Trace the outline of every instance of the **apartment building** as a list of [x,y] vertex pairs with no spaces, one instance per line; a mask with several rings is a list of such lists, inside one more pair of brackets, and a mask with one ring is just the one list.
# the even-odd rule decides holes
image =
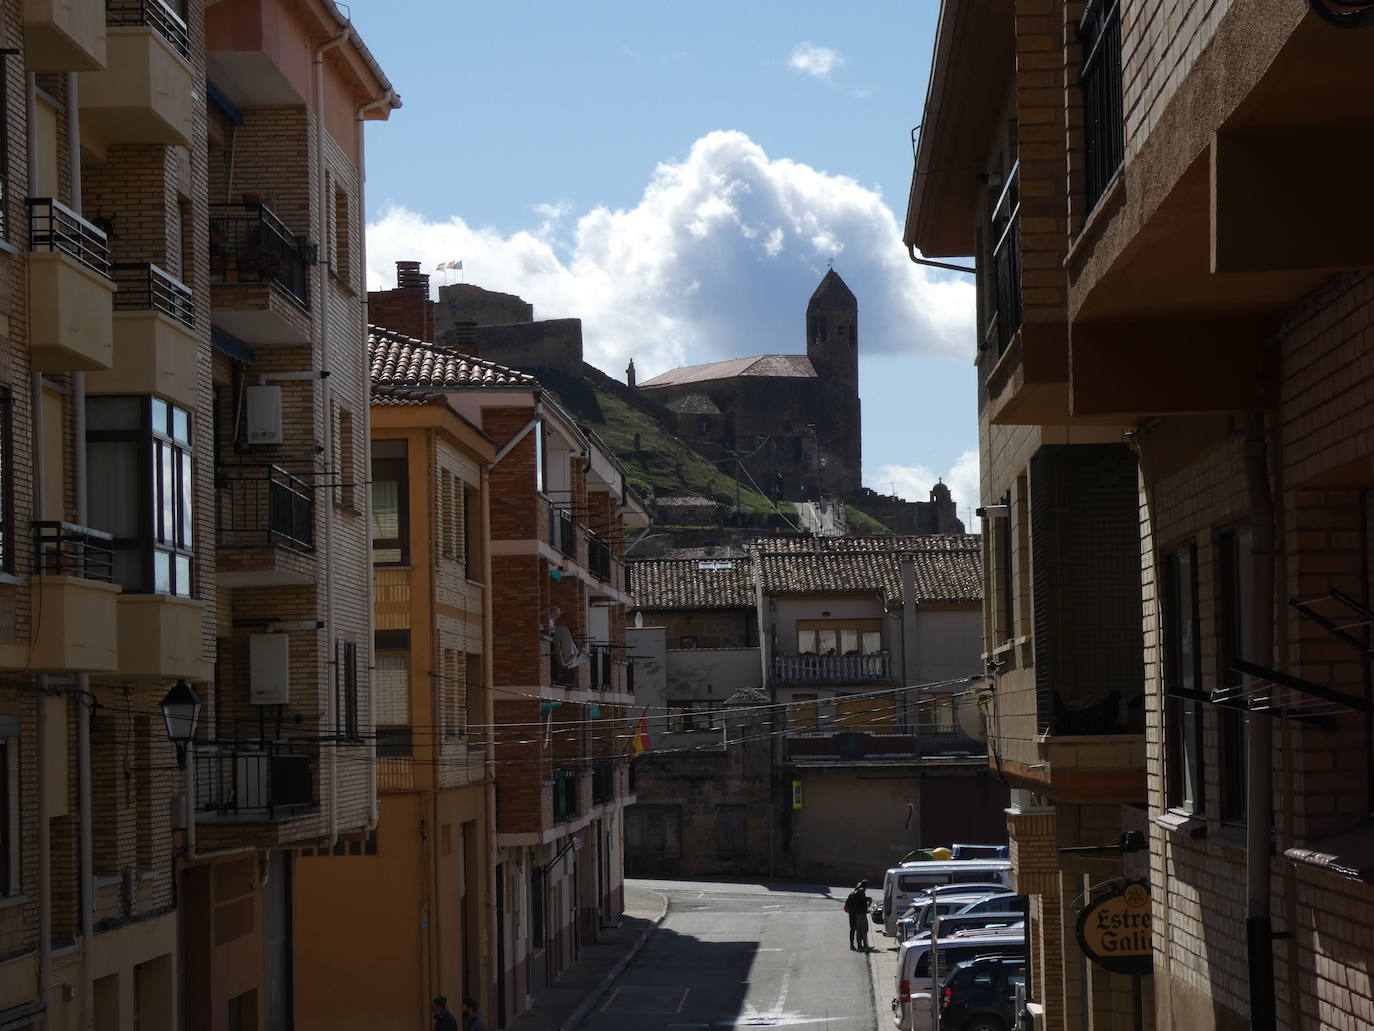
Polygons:
[[[372,389],[371,477],[376,743],[380,797],[379,825],[364,842],[317,850],[301,860],[295,910],[300,917],[295,987],[299,1028],[425,1026],[434,996],[478,999],[487,1012],[495,983],[491,821],[494,796],[490,774],[489,646],[485,471],[495,458],[495,443],[454,409],[445,393],[410,391],[378,385]],[[370,337],[374,372],[382,370],[395,340],[378,331]],[[485,373],[498,370],[486,363],[475,363]],[[530,379],[510,372],[514,382]]]
[[[0,382],[0,674],[4,702],[0,1018],[7,1026],[134,1028],[290,1026],[290,845],[364,829],[372,817],[370,760],[357,775],[336,769],[325,712],[334,696],[333,637],[369,641],[367,606],[328,605],[322,584],[334,581],[366,594],[365,514],[314,500],[335,479],[331,462],[312,458],[337,428],[318,371],[337,373],[331,392],[366,418],[361,306],[319,266],[298,265],[293,327],[272,320],[268,299],[280,292],[286,267],[258,268],[255,301],[220,289],[212,206],[226,196],[223,123],[252,124],[258,104],[295,112],[299,132],[277,135],[271,147],[308,154],[325,141],[329,173],[355,191],[345,232],[357,245],[361,122],[397,105],[389,86],[332,2],[295,5],[85,0],[67,4],[6,3],[2,22],[7,110],[0,204],[3,353]],[[322,202],[315,163],[266,160],[248,172],[252,132],[242,132],[237,153],[253,187],[300,198],[299,246],[343,207]],[[263,468],[309,455],[313,473],[288,507],[270,476],[248,489],[229,489],[247,455]],[[286,426],[270,403],[247,416],[244,388],[288,368],[296,403]],[[276,633],[291,644],[265,666],[251,638]],[[366,659],[355,682],[360,719],[371,720]],[[258,512],[256,526],[225,519],[232,496]],[[268,424],[275,434],[248,441],[245,428]],[[292,554],[286,576],[267,560]],[[326,129],[325,85],[336,108]]]
[[[629,598],[622,554],[626,529],[648,525],[644,506],[629,488],[623,471],[606,445],[562,410],[531,376],[487,362],[473,353],[376,328],[373,335],[373,381],[383,387],[441,393],[453,411],[487,436],[497,449],[482,471],[488,502],[487,609],[491,626],[489,678],[491,740],[485,760],[492,781],[495,827],[490,869],[494,1003],[488,1012],[501,1025],[522,1012],[623,909],[623,809],[633,798],[629,785],[631,687],[625,655],[625,611]],[[429,291],[415,263],[400,263],[397,288],[370,294],[371,306],[412,327],[423,327]]]
[[[1075,991],[1071,948],[1061,949],[1064,1009],[1055,1007],[1050,936],[1042,925],[1038,989],[1047,1027],[1097,1026],[1133,1010],[1160,1028],[1367,1027],[1374,1018],[1365,947],[1374,918],[1370,870],[1369,556],[1371,281],[1363,270],[1363,220],[1330,188],[1372,112],[1360,82],[1369,52],[1359,8],[1235,1],[1211,6],[1125,1],[1081,5],[944,4],[907,226],[907,241],[929,257],[977,254],[985,371],[980,378],[985,512],[1010,561],[989,571],[1011,600],[1003,631],[996,604],[987,619],[1001,705],[1006,674],[996,646],[1035,663],[1038,706],[1063,668],[1064,645],[1041,648],[1041,629],[1101,653],[1084,678],[1105,711],[1110,690],[1131,703],[1118,752],[1132,762],[1115,773],[1100,747],[1074,748],[1074,762],[1118,783],[1117,802],[1147,801],[1146,812],[1079,807],[1072,829],[1053,790],[1027,789],[1009,815],[1020,868],[1097,856],[1087,874],[1147,878],[1152,899],[1153,975],[1138,988],[1087,963]],[[1094,632],[1088,607],[1038,606],[1043,556],[1063,560],[1063,535],[1036,546],[1037,468],[1029,467],[1029,532],[1017,532],[1021,491],[1006,493],[1009,440],[1047,437],[1055,444],[1085,445],[1116,456],[1094,474],[1068,474],[1076,530],[1104,538],[1096,604],[1110,624]],[[1121,512],[1134,524],[1137,604],[1128,606]],[[1065,919],[1092,894],[1086,881],[1059,877]],[[1121,444],[1135,452],[1137,489],[1130,506],[1113,487],[1129,468]],[[1012,621],[1034,613],[1028,657]],[[1133,608],[1141,615],[1137,634],[1119,620]],[[1143,683],[1143,721],[1128,685]],[[1036,776],[1059,780],[1052,756]],[[1046,476],[1051,502],[1066,480]],[[987,68],[1006,70],[993,87]]]

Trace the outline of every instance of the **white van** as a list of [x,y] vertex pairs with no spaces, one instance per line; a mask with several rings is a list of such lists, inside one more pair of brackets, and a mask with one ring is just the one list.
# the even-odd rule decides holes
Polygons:
[[933,886],[962,883],[995,883],[1010,887],[1010,860],[962,860],[958,861],[927,861],[910,863],[887,870],[884,875],[882,903],[882,912],[885,932],[889,937],[897,934],[896,921],[911,903],[912,897]]
[[898,1031],[935,1031],[934,1014],[931,999],[938,979],[959,963],[989,955],[1025,957],[1025,927],[1018,925],[999,928],[971,928],[943,936],[936,942],[939,971],[932,971],[931,956],[932,943],[929,937],[911,939],[900,946],[892,1004],[893,1020]]

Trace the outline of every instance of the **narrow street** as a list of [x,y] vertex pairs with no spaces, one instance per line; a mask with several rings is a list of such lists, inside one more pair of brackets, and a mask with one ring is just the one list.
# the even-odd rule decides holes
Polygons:
[[697,1029],[803,1026],[840,1031],[874,1031],[877,1027],[867,957],[848,950],[842,888],[666,881],[643,881],[644,885],[669,896],[668,919],[581,1026],[587,1031],[631,1031],[665,1028],[693,1031]]

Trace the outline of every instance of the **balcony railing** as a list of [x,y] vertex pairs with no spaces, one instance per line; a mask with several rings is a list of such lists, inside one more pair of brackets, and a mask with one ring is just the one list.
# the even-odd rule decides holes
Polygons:
[[986,754],[986,745],[955,731],[926,731],[918,727],[915,732],[885,734],[857,731],[789,733],[784,741],[788,761],[851,763],[862,762],[909,762],[924,758],[953,758]]
[[106,0],[107,14],[107,25],[116,27],[145,26],[154,30],[185,59],[190,60],[189,34],[186,22],[162,0]]
[[61,251],[92,270],[107,277],[111,274],[108,241],[105,232],[53,198],[29,198],[27,204],[29,223],[29,249],[35,251]]
[[190,288],[152,262],[136,263],[115,263],[111,266],[112,276],[118,288],[112,304],[116,310],[131,311],[158,311],[192,328],[195,324],[193,295]]
[[217,283],[268,282],[277,284],[303,306],[308,305],[306,241],[294,235],[284,222],[265,205],[258,205],[246,214],[231,214],[228,208],[217,208],[210,218],[210,271],[212,281]]
[[551,787],[552,795],[552,811],[554,821],[559,822],[567,820],[577,815],[578,807],[578,777],[576,771],[571,769],[556,769]]
[[107,583],[114,583],[113,539],[110,534],[60,521],[39,521],[32,523],[36,575],[51,576],[69,576]]
[[592,767],[591,780],[592,800],[593,804],[603,804],[611,801],[615,798],[616,776],[616,760],[612,758],[595,759]]
[[595,577],[608,583],[611,579],[611,567],[612,555],[610,542],[590,532],[587,536],[588,548],[588,571]]
[[308,482],[275,465],[250,466],[220,466],[217,477],[217,520],[221,544],[246,546],[283,544],[300,551],[314,551],[314,489]]
[[1083,100],[1086,198],[1088,211],[1094,208],[1120,168],[1124,158],[1124,129],[1122,99],[1122,44],[1119,0],[1090,0],[1080,22],[1079,33],[1084,55],[1081,76]]
[[1001,356],[1022,324],[1021,279],[1021,241],[1019,199],[1019,161],[1013,168],[994,209],[991,226],[993,239],[992,262],[994,278],[997,355]]
[[863,654],[831,655],[775,655],[773,661],[773,679],[779,683],[854,683],[890,679],[890,653],[882,651]]
[[587,646],[588,655],[587,662],[590,673],[590,681],[592,690],[609,690],[613,682],[612,676],[613,670],[613,650],[612,646],[605,644]]
[[576,553],[575,523],[571,511],[566,508],[559,508],[551,502],[548,507],[549,521],[549,544],[566,556],[573,557]]
[[210,814],[272,820],[293,815],[300,810],[314,805],[314,754],[291,742],[269,742],[229,746],[204,746],[194,754],[195,795],[197,812]]

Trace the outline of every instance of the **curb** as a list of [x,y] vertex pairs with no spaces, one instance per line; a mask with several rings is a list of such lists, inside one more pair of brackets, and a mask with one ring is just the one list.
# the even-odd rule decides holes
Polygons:
[[590,1013],[605,995],[612,985],[644,947],[653,934],[666,919],[669,909],[668,896],[653,892],[659,895],[662,906],[660,914],[641,934],[625,955],[620,958],[608,973],[588,994],[578,1006],[559,1026],[559,1031],[574,1031]]

